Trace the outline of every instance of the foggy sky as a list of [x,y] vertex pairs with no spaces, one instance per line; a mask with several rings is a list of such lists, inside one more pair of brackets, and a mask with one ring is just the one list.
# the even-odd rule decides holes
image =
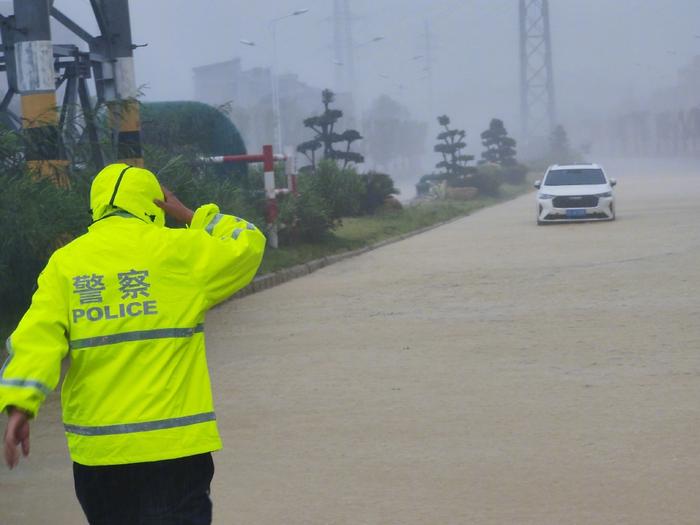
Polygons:
[[[360,101],[365,108],[378,94],[386,93],[407,105],[416,118],[425,118],[448,112],[455,124],[468,130],[468,142],[476,147],[477,135],[494,115],[504,119],[508,128],[516,134],[519,128],[518,0],[352,0],[354,41],[359,45],[381,35],[386,39],[356,48],[355,65]],[[270,66],[272,53],[269,21],[299,8],[310,8],[309,13],[278,22],[278,72],[296,72],[302,80],[316,87],[333,87],[334,71],[332,37],[332,0],[265,0],[257,2],[233,0],[143,0],[130,2],[134,43],[148,43],[147,47],[135,49],[137,83],[145,86],[145,100],[172,100],[193,98],[192,67],[240,57],[244,67]],[[560,121],[573,128],[578,118],[591,114],[604,114],[644,104],[652,91],[675,82],[677,71],[700,52],[700,0],[550,0],[555,85]],[[55,5],[94,33],[96,29],[87,0],[56,0]],[[425,53],[424,25],[427,19],[433,36],[433,99],[431,108],[424,60],[411,58]],[[256,41],[255,48],[240,44],[240,39]]]

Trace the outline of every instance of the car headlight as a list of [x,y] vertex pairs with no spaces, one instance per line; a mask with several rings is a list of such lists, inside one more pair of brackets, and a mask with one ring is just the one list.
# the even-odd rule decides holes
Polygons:
[[538,194],[538,199],[549,200],[549,199],[553,199],[555,196],[556,195],[544,194]]
[[601,194],[596,194],[595,196],[600,198],[607,197],[612,197],[612,193],[610,190],[609,192],[599,193]]

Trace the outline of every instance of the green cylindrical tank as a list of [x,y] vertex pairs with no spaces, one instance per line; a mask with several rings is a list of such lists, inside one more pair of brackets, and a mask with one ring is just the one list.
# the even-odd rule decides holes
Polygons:
[[[144,144],[156,146],[171,151],[183,148],[194,150],[203,155],[233,155],[246,153],[245,143],[234,123],[216,108],[203,103],[191,101],[174,101],[172,102],[146,102],[142,104],[142,136]],[[223,173],[231,173],[231,170],[244,178],[247,173],[247,166],[243,164],[221,166]]]

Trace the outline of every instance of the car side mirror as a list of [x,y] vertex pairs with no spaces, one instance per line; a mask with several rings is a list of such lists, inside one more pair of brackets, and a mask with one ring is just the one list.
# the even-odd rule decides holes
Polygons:
[[540,180],[536,180],[533,185],[536,189],[540,189],[541,187],[541,182]]
[[610,182],[611,187],[612,187],[616,186],[617,182],[616,179],[612,178],[611,177]]

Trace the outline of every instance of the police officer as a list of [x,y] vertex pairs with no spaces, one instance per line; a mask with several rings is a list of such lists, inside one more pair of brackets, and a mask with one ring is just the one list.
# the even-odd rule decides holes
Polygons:
[[[10,469],[18,463],[20,447],[25,457],[29,452],[29,427],[46,396],[59,382],[62,359],[70,354],[70,366],[62,386],[63,423],[74,470],[76,494],[90,524],[169,523],[211,523],[210,482],[214,473],[211,452],[222,448],[217,428],[205,353],[204,324],[206,312],[251,281],[261,261],[266,238],[253,224],[234,216],[222,214],[214,203],[190,211],[146,169],[115,163],[102,170],[93,181],[90,194],[93,222],[88,232],[55,252],[40,276],[31,306],[7,341],[8,359],[0,371],[0,409],[9,415],[4,441],[4,456]],[[165,213],[189,226],[182,229],[165,228]]]

